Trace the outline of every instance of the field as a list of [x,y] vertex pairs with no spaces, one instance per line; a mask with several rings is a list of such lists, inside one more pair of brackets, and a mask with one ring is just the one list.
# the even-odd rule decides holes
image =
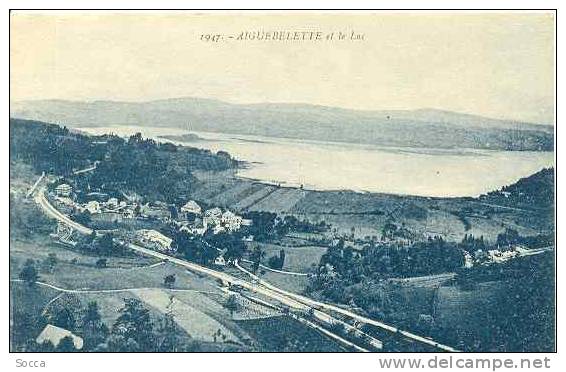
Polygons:
[[[320,334],[277,312],[251,302],[238,295],[239,308],[232,313],[223,306],[229,295],[213,279],[191,273],[170,263],[131,254],[120,257],[107,257],[107,268],[96,267],[98,256],[54,243],[47,234],[55,229],[53,221],[45,222],[32,201],[24,197],[35,177],[29,169],[19,167],[25,178],[11,180],[11,218],[10,251],[11,324],[20,325],[38,317],[47,309],[60,303],[77,301],[84,307],[89,301],[98,301],[103,321],[110,326],[115,321],[126,297],[140,299],[150,311],[153,318],[159,322],[170,310],[187,338],[200,343],[203,350],[320,351],[334,351],[340,348]],[[315,222],[324,221],[332,225],[332,230],[324,234],[329,237],[335,234],[354,235],[357,240],[369,236],[380,237],[383,226],[392,221],[407,228],[419,237],[442,235],[446,240],[459,241],[467,233],[493,241],[505,228],[513,228],[524,236],[545,232],[552,223],[552,215],[502,206],[495,206],[464,198],[445,199],[406,197],[391,195],[354,193],[349,191],[321,192],[279,187],[235,178],[225,171],[213,177],[200,179],[201,184],[192,197],[206,206],[219,205],[240,212],[254,210],[275,212],[281,215],[290,214]],[[391,282],[386,291],[386,303],[367,310],[387,321],[456,346],[456,340],[473,340],[466,344],[470,350],[481,350],[488,334],[493,333],[493,339],[503,338],[519,316],[511,314],[509,319],[500,320],[494,298],[505,298],[509,290],[515,290],[517,283],[483,283],[473,290],[465,291],[457,287],[423,283],[423,279],[410,279],[403,282]],[[293,233],[272,243],[248,242],[248,252],[258,245],[265,253],[262,263],[266,266],[270,257],[285,251],[284,271],[308,273],[328,249],[307,240],[322,236]],[[261,268],[257,274],[267,281],[285,290],[302,294],[308,285],[309,277],[274,272]],[[27,286],[18,281],[18,274],[27,259],[36,260],[41,282],[62,288],[58,290],[39,284]],[[368,294],[371,301],[378,298],[379,286],[350,288]],[[56,254],[57,262],[53,269],[46,269],[42,263],[52,254]],[[171,290],[164,287],[164,276],[175,274],[176,282]],[[24,333],[12,334],[14,340],[33,337],[33,332],[22,327]],[[423,326],[419,320],[431,318],[434,325]],[[545,321],[550,314],[534,314]],[[532,349],[513,344],[516,350]],[[487,350],[499,350],[497,345],[490,345]],[[546,350],[537,340],[539,349]]]
[[[11,289],[11,313],[15,322],[20,322],[22,309],[29,316],[39,316],[45,309],[49,302],[49,307],[70,302],[79,302],[83,308],[90,300],[98,303],[103,321],[110,326],[117,318],[119,309],[124,305],[124,298],[138,298],[149,308],[154,321],[160,321],[168,310],[171,295],[173,298],[172,308],[177,323],[191,339],[203,344],[201,350],[239,350],[253,343],[252,338],[231,319],[254,319],[260,317],[269,317],[275,315],[272,311],[266,310],[262,312],[259,305],[242,302],[243,306],[232,315],[223,305],[228,295],[219,289],[216,282],[206,277],[201,277],[181,269],[169,263],[160,263],[148,258],[135,256],[130,257],[108,258],[109,268],[97,268],[92,264],[98,259],[50,242],[49,237],[34,235],[33,238],[12,240],[10,245]],[[50,272],[39,268],[40,281],[67,290],[78,290],[78,293],[67,293],[38,284],[28,286],[18,281],[18,275],[25,260],[31,258],[40,264],[50,253],[56,253],[58,261],[54,269]],[[163,287],[163,277],[175,273],[176,282],[172,290]],[[38,334],[40,328],[33,331]]]
[[[53,272],[40,272],[40,281],[66,289],[76,289],[89,292],[66,293],[37,284],[30,287],[20,282],[11,282],[12,309],[24,309],[35,316],[52,307],[67,303],[79,303],[83,307],[92,300],[98,303],[103,321],[110,326],[116,319],[126,298],[139,298],[150,310],[152,318],[159,322],[171,305],[176,322],[192,342],[197,342],[201,351],[229,351],[248,350],[271,351],[281,350],[290,351],[304,350],[313,351],[340,351],[339,347],[322,335],[279,313],[238,296],[239,308],[231,314],[223,305],[228,295],[219,289],[214,281],[183,271],[168,263],[150,264],[146,258],[137,257],[119,258],[112,267],[101,269],[86,264],[96,259],[67,249],[36,236],[32,241],[18,240],[11,243],[11,277],[15,281],[24,261],[31,257],[39,260],[51,253],[56,253],[59,260]],[[268,272],[262,277],[286,289],[301,292],[306,284],[306,278]],[[163,276],[173,273],[178,278],[172,290],[162,287]],[[18,312],[11,311],[18,316]]]
[[317,265],[320,261],[321,256],[326,253],[327,247],[317,246],[309,246],[291,247],[270,243],[253,242],[248,244],[248,251],[251,252],[258,245],[264,253],[265,251],[265,256],[262,260],[262,264],[267,266],[269,257],[276,255],[278,256],[281,249],[285,250],[285,261],[282,270],[303,273],[308,273],[312,268],[313,264]]
[[[12,348],[35,338],[44,325],[41,315],[48,314],[58,308],[71,305],[80,312],[92,301],[97,301],[103,322],[111,327],[117,318],[126,298],[138,298],[149,309],[152,318],[157,325],[168,311],[172,311],[177,324],[184,333],[187,342],[198,343],[197,349],[203,351],[234,351],[270,349],[275,342],[285,342],[286,351],[312,346],[316,350],[325,350],[338,347],[323,336],[269,308],[257,304],[237,294],[239,306],[233,313],[224,307],[229,294],[219,288],[217,282],[205,276],[196,275],[167,262],[126,252],[123,256],[104,257],[107,261],[106,267],[96,267],[100,256],[57,243],[48,235],[55,231],[55,222],[44,218],[37,206],[24,195],[38,177],[25,167],[17,172],[27,176],[20,180],[20,174],[15,174],[11,184],[12,210],[12,232],[10,238],[10,266],[11,324],[17,325],[18,331],[12,333]],[[228,193],[223,192],[224,187],[209,189],[206,194],[217,202],[230,201],[252,205],[274,191],[280,191],[274,187],[266,190],[262,185],[234,181],[235,188]],[[289,248],[288,265],[293,270],[306,270],[313,263],[318,261],[325,248],[315,247],[310,248]],[[39,274],[39,283],[30,286],[21,282],[18,276],[25,262],[30,259],[34,261]],[[305,283],[305,278],[289,278],[267,273],[268,279],[284,283],[285,288],[301,291]],[[252,327],[253,322],[282,325],[269,330],[274,333],[284,327],[282,334],[269,336]],[[176,281],[172,289],[163,287],[164,276],[175,274]],[[43,263],[54,255],[56,264],[50,269]],[[309,341],[303,344],[303,333],[309,334]],[[267,247],[270,253],[275,252],[277,246]],[[31,324],[27,328],[20,324]]]
[[40,314],[51,299],[58,295],[59,292],[53,289],[40,286],[28,286],[23,283],[11,283],[10,290],[10,314],[17,310],[24,311],[30,314]]
[[265,280],[274,285],[288,291],[296,293],[302,293],[306,288],[308,284],[308,277],[304,276],[298,276],[283,274],[278,273],[260,269],[258,272],[260,277]]
[[24,344],[30,339],[35,339],[43,327],[43,323],[40,319],[41,313],[50,300],[60,293],[52,289],[38,286],[29,286],[23,283],[10,283],[10,304],[9,308],[10,320],[10,350],[13,351],[15,346]]
[[[86,268],[95,268],[96,261],[101,257],[94,255],[89,255],[69,247],[57,243],[52,239],[43,235],[35,235],[27,239],[12,239],[10,242],[10,251],[16,263],[29,258],[34,260],[41,261],[48,257],[49,253],[57,255],[58,264],[69,265],[71,262],[75,266]],[[140,269],[160,262],[154,258],[131,255],[122,257],[107,257],[107,268],[134,269]]]
[[272,212],[284,214],[293,210],[294,206],[302,200],[307,193],[307,191],[288,187],[282,187],[277,189],[267,197],[258,202],[248,209],[258,211],[272,211]]
[[351,191],[314,191],[263,184],[250,180],[237,178],[232,170],[223,172],[196,172],[195,176],[200,180],[200,185],[191,196],[200,202],[211,205],[219,205],[240,212],[249,210],[274,212],[283,215],[294,215],[300,218],[305,218],[313,222],[324,221],[331,224],[338,234],[349,235],[353,232],[356,239],[374,236],[380,238],[384,224],[390,221],[404,225],[418,236],[425,238],[429,236],[442,235],[446,240],[459,241],[467,234],[482,236],[489,241],[494,241],[499,233],[503,232],[506,228],[512,228],[524,235],[532,235],[547,232],[548,226],[552,225],[552,214],[529,211],[485,204],[469,198],[432,198],[373,193],[359,193]]
[[238,322],[240,326],[248,332],[259,343],[259,351],[274,352],[292,352],[296,351],[315,352],[333,352],[344,351],[336,344],[318,332],[309,328],[306,328],[295,320],[285,316],[280,316],[263,319],[247,320]]

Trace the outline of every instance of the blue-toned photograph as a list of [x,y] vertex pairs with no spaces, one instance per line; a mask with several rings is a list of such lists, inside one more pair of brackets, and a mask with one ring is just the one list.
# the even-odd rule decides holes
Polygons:
[[241,352],[258,353],[271,352],[554,352],[556,347],[555,192],[555,17],[554,11],[479,12],[183,12],[90,12],[10,12],[9,227],[10,352]]

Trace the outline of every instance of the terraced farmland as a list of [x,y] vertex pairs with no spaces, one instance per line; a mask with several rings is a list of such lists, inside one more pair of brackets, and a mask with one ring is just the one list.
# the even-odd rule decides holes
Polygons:
[[279,188],[272,193],[249,208],[249,210],[260,211],[271,211],[277,213],[285,213],[291,211],[299,201],[303,199],[307,193],[307,191],[293,188]]

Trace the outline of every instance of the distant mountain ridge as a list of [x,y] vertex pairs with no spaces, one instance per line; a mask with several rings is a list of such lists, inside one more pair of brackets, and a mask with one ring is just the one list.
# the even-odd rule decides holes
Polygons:
[[191,130],[315,140],[359,143],[386,146],[437,148],[464,148],[510,150],[553,151],[554,127],[515,121],[494,119],[473,115],[433,109],[361,111],[334,107],[291,103],[234,104],[212,99],[192,98],[175,98],[141,102],[98,101],[88,102],[57,100],[24,101],[11,103],[11,117],[54,122],[73,127],[126,125],[181,128]]

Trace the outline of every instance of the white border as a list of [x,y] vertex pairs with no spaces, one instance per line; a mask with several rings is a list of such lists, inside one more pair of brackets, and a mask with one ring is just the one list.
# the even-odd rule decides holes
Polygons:
[[[381,355],[339,354],[146,354],[8,354],[8,300],[8,210],[8,125],[9,107],[8,102],[9,86],[8,63],[8,8],[28,9],[39,8],[61,9],[70,7],[84,9],[97,8],[126,9],[132,7],[145,9],[162,8],[236,9],[224,13],[240,13],[242,8],[278,8],[282,9],[307,8],[358,8],[409,9],[413,8],[488,9],[506,8],[525,9],[558,9],[557,20],[562,17],[560,6],[563,1],[457,1],[390,1],[378,3],[367,1],[317,1],[293,0],[268,3],[256,0],[240,1],[221,0],[216,2],[204,1],[183,2],[167,0],[155,1],[139,0],[135,2],[125,0],[115,1],[104,0],[94,1],[45,1],[35,0],[31,1],[5,1],[2,6],[1,49],[3,53],[2,64],[2,97],[0,104],[5,121],[1,128],[4,144],[1,148],[2,159],[1,163],[2,173],[0,208],[2,212],[1,234],[4,238],[2,276],[6,282],[1,286],[4,306],[0,306],[0,340],[1,365],[3,371],[22,370],[16,367],[16,359],[35,360],[47,360],[47,369],[55,371],[138,371],[182,370],[197,371],[251,371],[268,370],[272,372],[307,371],[311,370],[344,371],[355,369],[370,371],[379,369],[377,357],[433,356],[429,354],[385,354]],[[558,343],[561,347],[558,354],[501,354],[502,358],[540,357],[550,356],[552,370],[564,370],[566,362],[561,356],[565,341],[560,336],[566,328],[559,316]],[[559,196],[557,212],[561,219],[557,227],[562,232],[565,219],[562,215],[563,200]],[[558,96],[562,98],[560,90],[564,82],[563,74],[558,73]],[[558,288],[566,288],[565,274],[560,274]],[[558,309],[566,308],[564,297],[558,297]],[[566,148],[560,145],[566,141],[566,136],[562,133],[556,149]],[[559,41],[565,40],[563,29],[557,25]],[[565,118],[565,109],[561,107],[556,123]],[[559,256],[558,267],[562,267],[566,253],[562,252]],[[560,173],[556,184],[563,187],[565,178]],[[480,357],[494,357],[498,354],[473,354]],[[563,48],[559,47],[558,60],[563,60]],[[563,157],[562,151],[557,151],[560,165]],[[562,240],[559,234],[557,248]],[[246,11],[256,13],[262,11]],[[472,353],[465,356],[472,357]]]

